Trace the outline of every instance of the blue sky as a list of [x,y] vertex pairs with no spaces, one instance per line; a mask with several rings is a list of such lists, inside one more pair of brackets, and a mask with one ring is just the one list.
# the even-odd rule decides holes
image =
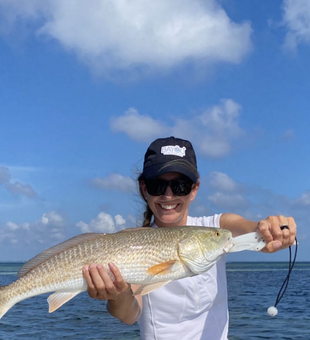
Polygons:
[[[0,0],[0,261],[26,260],[43,250],[81,232],[110,232],[139,225],[144,207],[138,195],[135,180],[142,167],[144,153],[150,142],[156,138],[173,135],[191,140],[196,150],[201,181],[200,191],[191,207],[191,215],[205,215],[232,211],[255,221],[273,214],[294,216],[298,225],[299,261],[309,261],[310,234],[309,133],[310,120],[309,111],[310,1],[182,0],[133,0],[97,0],[90,2],[70,1]],[[246,259],[259,261],[288,260],[288,251],[270,255],[246,252]],[[245,252],[229,255],[228,260],[244,260]]]

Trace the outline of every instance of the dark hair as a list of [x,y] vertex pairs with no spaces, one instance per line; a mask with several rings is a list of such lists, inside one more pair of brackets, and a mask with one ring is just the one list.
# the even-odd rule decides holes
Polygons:
[[145,180],[145,176],[141,173],[138,178],[139,186],[139,191],[140,195],[145,202],[146,204],[146,209],[143,215],[144,220],[143,221],[142,227],[148,227],[150,226],[153,214],[153,213],[148,204],[147,200],[142,191],[141,184],[141,182]]

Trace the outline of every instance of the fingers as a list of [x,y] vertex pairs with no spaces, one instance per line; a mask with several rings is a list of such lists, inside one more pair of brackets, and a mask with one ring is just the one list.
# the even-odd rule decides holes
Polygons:
[[[129,286],[124,280],[120,272],[117,267],[113,264],[109,264],[109,267],[113,275],[110,276],[104,266],[92,264],[83,268],[83,274],[87,284],[88,288],[88,293],[90,297],[102,300],[113,300],[117,299],[120,294],[126,290]],[[113,281],[115,276],[115,282]]]
[[268,252],[274,252],[286,248],[290,246],[294,243],[296,235],[296,225],[295,220],[291,217],[285,217],[281,215],[279,216],[271,216],[266,219],[259,222],[258,225],[258,229],[264,238],[267,244],[265,248],[261,251]]
[[128,285],[124,280],[119,270],[115,264],[113,263],[109,263],[109,267],[113,275],[114,275],[115,281],[114,283],[119,292],[124,292],[128,287]]
[[290,217],[288,218],[289,222],[288,226],[290,231],[289,236],[289,245],[292,245],[295,241],[296,236],[297,232],[297,226],[295,221],[294,218]]
[[87,288],[89,296],[93,298],[96,298],[97,294],[97,290],[92,280],[92,278],[89,271],[89,266],[84,266],[82,272],[83,270],[83,275],[86,281],[87,285],[88,288]]

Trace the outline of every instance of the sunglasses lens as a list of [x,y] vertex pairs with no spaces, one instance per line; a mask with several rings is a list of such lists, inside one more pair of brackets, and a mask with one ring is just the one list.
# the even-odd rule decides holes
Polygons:
[[178,180],[168,181],[157,179],[152,179],[150,180],[145,180],[146,187],[149,194],[153,196],[159,196],[164,194],[166,190],[168,185],[170,186],[172,191],[174,195],[180,196],[184,196],[189,194],[191,191],[193,182],[189,180]]
[[159,196],[163,194],[166,190],[168,183],[168,182],[162,180],[158,180],[154,179],[155,180],[145,180],[146,187],[149,194],[153,196]]
[[188,180],[177,180],[175,181],[171,181],[171,183],[170,185],[172,190],[175,195],[179,196],[183,196],[187,195],[191,192],[192,188],[192,181]]

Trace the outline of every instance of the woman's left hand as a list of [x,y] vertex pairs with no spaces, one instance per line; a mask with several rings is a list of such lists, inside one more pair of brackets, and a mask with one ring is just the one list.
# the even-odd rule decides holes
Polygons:
[[267,244],[261,251],[263,252],[272,253],[290,246],[294,244],[296,233],[296,224],[294,218],[290,217],[285,217],[281,215],[279,216],[270,216],[266,219],[262,220],[258,223],[257,229],[262,235]]

